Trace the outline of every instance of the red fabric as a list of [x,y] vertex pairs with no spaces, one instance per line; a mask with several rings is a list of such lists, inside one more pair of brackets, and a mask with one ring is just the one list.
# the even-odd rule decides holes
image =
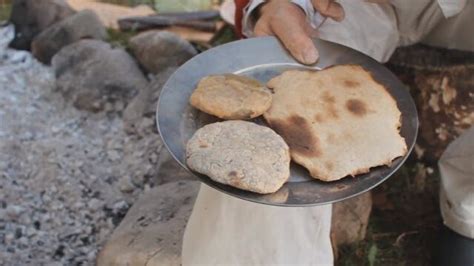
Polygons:
[[243,9],[246,7],[250,0],[234,0],[235,2],[236,7],[235,16],[235,28],[237,35],[241,38],[243,38],[244,37],[242,33],[242,27]]

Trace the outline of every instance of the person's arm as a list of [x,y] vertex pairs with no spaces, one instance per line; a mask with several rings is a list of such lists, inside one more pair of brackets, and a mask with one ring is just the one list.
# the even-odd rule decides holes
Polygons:
[[246,36],[250,37],[255,36],[265,36],[272,35],[276,36],[297,60],[305,64],[311,64],[316,62],[319,56],[317,51],[311,39],[316,33],[310,22],[316,22],[318,13],[323,16],[326,16],[339,21],[344,18],[344,12],[341,6],[337,3],[331,0],[296,0],[292,1],[282,0],[271,0],[267,1],[259,0],[254,0],[249,2],[244,10],[244,14],[242,20],[242,33]]

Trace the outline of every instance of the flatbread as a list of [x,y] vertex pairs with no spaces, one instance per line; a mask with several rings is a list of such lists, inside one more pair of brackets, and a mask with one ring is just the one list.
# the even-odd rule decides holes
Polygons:
[[290,162],[289,147],[279,135],[269,128],[245,121],[226,121],[207,125],[199,129],[187,143],[186,152],[186,158],[188,166],[195,171],[209,176],[212,180],[246,190],[264,194],[276,192],[288,179],[290,174],[289,166]]
[[407,151],[406,143],[399,133],[400,121],[401,114],[393,98],[382,85],[375,81],[369,72],[356,65],[339,65],[319,71],[307,71],[293,70],[287,71],[269,81],[267,86],[274,90],[272,107],[264,114],[265,119],[273,129],[283,137],[290,147],[291,158],[309,170],[312,177],[325,181],[334,181],[349,175],[353,176],[359,174],[368,172],[369,168],[382,165],[390,165],[393,159],[404,155]]
[[250,119],[261,115],[270,107],[272,98],[271,92],[262,84],[256,80],[242,76],[231,74],[226,74],[222,75],[213,75],[205,77],[198,83],[197,87],[191,96],[190,101],[191,105],[204,112],[218,117],[224,119]]

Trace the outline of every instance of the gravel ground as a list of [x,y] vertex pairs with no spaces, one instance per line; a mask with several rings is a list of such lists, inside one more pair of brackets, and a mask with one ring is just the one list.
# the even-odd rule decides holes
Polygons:
[[30,54],[6,49],[6,42],[12,36],[3,28],[0,32],[0,230],[0,265],[92,265],[100,247],[108,237],[141,192],[150,188],[156,175],[155,167],[162,144],[156,132],[153,118],[144,118],[136,135],[127,135],[124,131],[120,111],[124,106],[109,106],[106,112],[94,114],[77,110],[56,90],[53,70],[33,60]]

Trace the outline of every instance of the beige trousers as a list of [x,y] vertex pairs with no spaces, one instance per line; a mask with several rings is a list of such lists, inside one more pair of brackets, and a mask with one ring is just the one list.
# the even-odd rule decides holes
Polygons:
[[[333,256],[329,237],[331,220],[331,205],[305,208],[274,207],[248,202],[225,195],[209,187],[202,185],[184,235],[182,257],[182,265],[333,265]],[[397,46],[409,44],[420,41],[439,46],[469,50],[474,50],[474,35],[470,28],[474,23],[474,1],[470,0],[461,14],[449,19],[445,19],[436,1],[422,0],[413,1],[405,0],[393,0],[391,5],[381,5],[353,0],[339,0],[346,11],[346,17],[342,24],[328,20],[320,29],[321,38],[349,46],[383,62],[389,58]],[[448,199],[451,207],[443,209],[443,216],[448,226],[464,235],[472,237],[474,207],[473,168],[473,151],[474,135],[472,131],[458,140],[456,145],[451,146],[441,161],[443,199]]]

